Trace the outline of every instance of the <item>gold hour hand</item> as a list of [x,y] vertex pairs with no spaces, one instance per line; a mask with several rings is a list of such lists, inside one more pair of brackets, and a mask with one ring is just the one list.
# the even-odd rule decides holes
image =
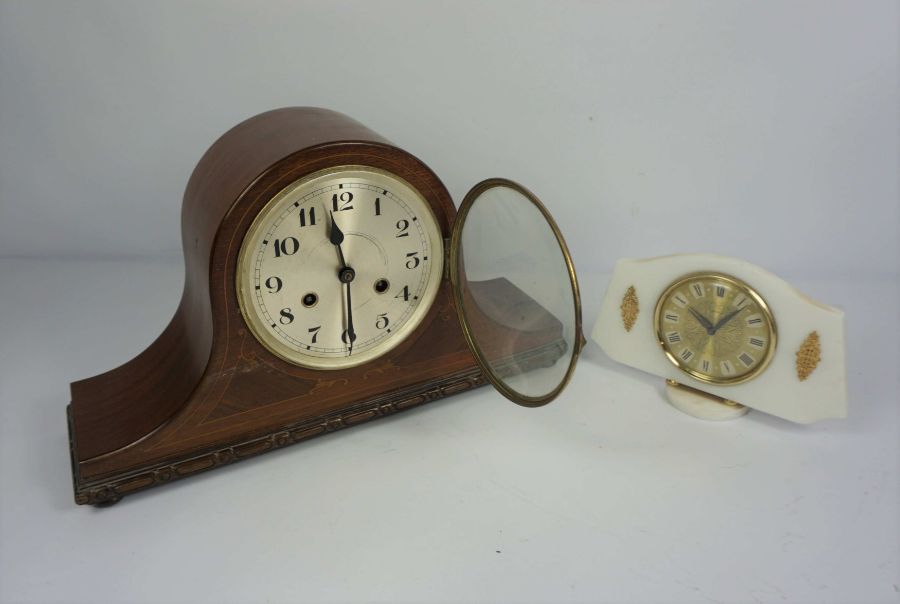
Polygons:
[[713,325],[707,318],[691,307],[687,307],[689,311],[696,320],[702,325],[709,335],[713,335],[715,330]]

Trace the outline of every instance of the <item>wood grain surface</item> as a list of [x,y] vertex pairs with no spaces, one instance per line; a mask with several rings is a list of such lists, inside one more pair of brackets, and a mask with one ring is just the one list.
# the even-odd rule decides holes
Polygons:
[[384,169],[408,181],[431,205],[445,240],[449,238],[456,209],[444,185],[424,163],[348,117],[325,109],[289,108],[266,112],[237,125],[212,145],[193,172],[184,195],[182,223],[186,276],[182,300],[169,326],[143,353],[115,370],[71,384],[69,423],[76,502],[100,504],[117,501],[124,494],[300,440],[408,408],[485,383],[461,333],[446,277],[432,307],[416,331],[389,353],[365,365],[336,371],[320,371],[299,367],[278,359],[257,342],[242,319],[234,286],[238,252],[249,225],[265,204],[288,184],[323,168],[341,165],[361,165]]

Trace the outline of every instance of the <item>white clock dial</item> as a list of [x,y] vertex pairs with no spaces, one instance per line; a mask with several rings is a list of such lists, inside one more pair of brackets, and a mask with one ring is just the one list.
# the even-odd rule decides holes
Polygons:
[[237,272],[237,293],[242,313],[253,334],[267,349],[288,362],[312,368],[341,369],[371,361],[394,348],[420,324],[434,300],[441,283],[444,253],[440,229],[428,202],[413,187],[395,175],[370,167],[349,166],[321,171],[294,182],[274,197],[261,211],[248,230],[241,247]]

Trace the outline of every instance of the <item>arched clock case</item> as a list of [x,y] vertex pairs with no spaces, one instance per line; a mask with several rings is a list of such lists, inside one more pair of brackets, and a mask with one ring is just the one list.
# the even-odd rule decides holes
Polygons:
[[[127,494],[221,466],[314,437],[416,407],[487,383],[484,374],[463,335],[449,278],[450,239],[457,211],[447,190],[436,175],[418,159],[347,116],[326,109],[288,108],[263,113],[234,127],[213,144],[199,162],[188,183],[183,201],[182,226],[186,278],[181,302],[165,331],[138,357],[107,373],[72,383],[68,416],[75,499],[78,504],[112,504]],[[389,174],[410,186],[426,202],[440,231],[441,277],[430,305],[407,335],[387,352],[362,364],[325,370],[287,361],[262,343],[249,328],[236,287],[240,249],[257,216],[279,193],[305,177],[340,166],[362,167]],[[537,364],[554,361],[565,352],[559,322],[546,312],[518,343],[532,351],[529,357]],[[503,299],[529,303],[524,292],[500,280],[494,283]],[[320,206],[319,221],[329,219]],[[577,349],[581,347],[579,314]],[[495,323],[490,329],[508,329]]]

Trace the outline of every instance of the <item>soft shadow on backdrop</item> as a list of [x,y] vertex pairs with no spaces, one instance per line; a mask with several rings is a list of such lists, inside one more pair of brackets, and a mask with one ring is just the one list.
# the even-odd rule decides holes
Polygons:
[[[0,1],[0,602],[570,601],[649,602],[894,602],[900,590],[897,307],[900,303],[900,204],[898,200],[898,5],[894,2],[365,2]],[[169,321],[182,292],[180,201],[191,170],[207,147],[230,126],[259,112],[287,105],[317,105],[345,112],[424,160],[444,181],[458,204],[472,184],[495,175],[518,180],[542,199],[564,232],[580,275],[588,334],[616,258],[710,251],[745,258],[797,283],[806,293],[847,309],[851,417],[800,428],[758,413],[728,424],[699,423],[665,404],[660,381],[614,363],[590,343],[568,390],[554,404],[535,410],[518,408],[487,388],[136,496],[101,512],[72,504],[64,410],[70,381],[111,369],[144,349]]]

